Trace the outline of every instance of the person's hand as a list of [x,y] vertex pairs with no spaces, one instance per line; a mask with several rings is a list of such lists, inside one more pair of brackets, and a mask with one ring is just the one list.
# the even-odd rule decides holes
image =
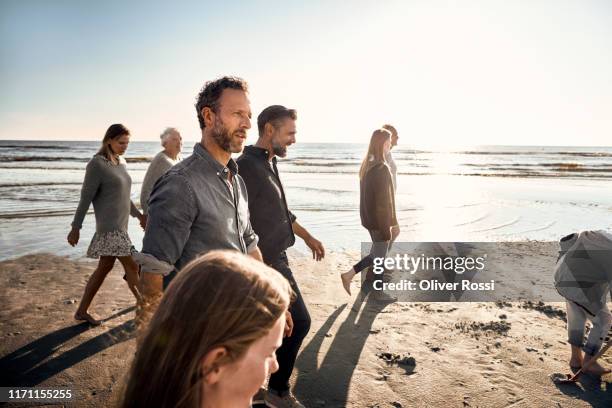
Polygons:
[[292,317],[290,312],[287,309],[286,314],[286,322],[284,332],[284,337],[290,337],[292,334],[293,329],[294,325]]
[[386,241],[390,241],[392,236],[392,228],[394,227],[390,227],[387,229],[382,231],[386,232],[386,234],[383,234],[382,239]]
[[148,219],[148,215],[144,214],[141,214],[141,215],[139,218],[141,228],[144,230],[146,229],[146,227]]
[[69,244],[73,247],[78,243],[80,236],[80,230],[76,228],[72,228],[67,237],[67,240]]
[[325,254],[325,250],[323,244],[319,241],[313,237],[310,237],[309,239],[305,241],[306,245],[311,249],[313,256],[313,260],[314,258],[317,262],[324,258]]

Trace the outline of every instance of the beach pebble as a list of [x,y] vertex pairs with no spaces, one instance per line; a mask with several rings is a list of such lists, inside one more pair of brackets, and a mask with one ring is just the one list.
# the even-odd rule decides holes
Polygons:
[[398,408],[403,408],[403,405],[399,402],[395,401],[391,403],[392,406]]
[[77,301],[74,299],[68,299],[70,300],[66,300],[64,303],[68,305],[69,304],[75,304]]
[[568,378],[566,374],[560,373],[554,373],[550,375],[551,380],[556,383],[557,382],[558,382],[561,380],[565,380]]
[[538,352],[538,350],[534,348],[530,347],[526,347],[526,351],[531,352]]
[[405,357],[397,362],[399,363],[397,364],[411,366],[416,366],[416,361],[414,357]]
[[438,352],[442,349],[439,347],[431,347],[430,350],[434,352]]

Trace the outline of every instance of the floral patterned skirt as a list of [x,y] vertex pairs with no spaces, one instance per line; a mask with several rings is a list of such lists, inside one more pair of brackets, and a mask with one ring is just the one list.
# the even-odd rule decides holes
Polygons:
[[117,230],[109,232],[101,233],[96,232],[93,237],[87,251],[87,257],[92,258],[98,258],[102,256],[113,256],[117,257],[124,256],[130,256],[134,252],[134,248],[127,232]]

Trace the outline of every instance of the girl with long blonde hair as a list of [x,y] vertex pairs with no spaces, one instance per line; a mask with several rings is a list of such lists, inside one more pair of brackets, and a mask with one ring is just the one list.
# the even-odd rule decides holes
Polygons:
[[144,334],[134,360],[120,407],[125,408],[147,407],[200,408],[248,407],[268,376],[279,368],[274,351],[281,345],[286,320],[285,314],[294,295],[287,280],[279,273],[262,263],[235,251],[212,251],[186,265],[171,283]]

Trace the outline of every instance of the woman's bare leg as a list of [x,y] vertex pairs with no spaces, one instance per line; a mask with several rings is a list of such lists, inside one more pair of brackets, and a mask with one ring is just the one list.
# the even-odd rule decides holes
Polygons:
[[350,295],[351,295],[350,285],[352,280],[356,274],[356,273],[353,267],[350,270],[341,274],[341,278],[342,284],[346,292]]
[[138,289],[139,281],[139,277],[138,275],[139,271],[139,267],[137,263],[133,259],[131,256],[123,256],[118,258],[122,265],[125,271],[126,275],[126,280],[128,284],[129,289],[131,290],[138,302],[142,299]]
[[84,320],[93,325],[99,325],[101,322],[93,318],[88,312],[90,306],[92,301],[106,277],[113,267],[116,258],[112,256],[101,256],[98,265],[90,277],[86,285],[85,291],[75,315],[75,320]]

